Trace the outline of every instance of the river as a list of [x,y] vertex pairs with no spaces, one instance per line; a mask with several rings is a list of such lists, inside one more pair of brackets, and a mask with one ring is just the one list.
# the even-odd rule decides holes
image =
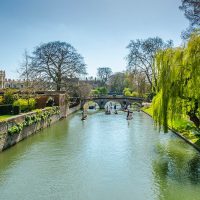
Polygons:
[[33,136],[32,136],[0,154],[0,200],[111,200],[200,200],[200,155],[194,148],[187,144],[171,132],[165,134],[156,130],[150,117],[141,112],[135,112],[133,116],[133,120],[127,121],[125,113],[121,112],[117,115],[106,115],[102,112],[94,112],[90,113],[86,121],[80,121],[81,113],[78,112]]

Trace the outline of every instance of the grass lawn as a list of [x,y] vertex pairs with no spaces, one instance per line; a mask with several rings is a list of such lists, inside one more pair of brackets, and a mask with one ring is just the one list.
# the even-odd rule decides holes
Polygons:
[[8,119],[14,116],[15,115],[0,115],[0,121],[3,121]]
[[[195,127],[193,123],[186,119],[178,119],[171,122],[172,121],[168,121],[169,128],[170,128],[177,132],[189,140],[193,143],[199,146],[200,148],[200,133]],[[152,107],[148,107],[150,108],[143,108],[142,110],[147,113],[151,116],[153,115],[153,112]]]

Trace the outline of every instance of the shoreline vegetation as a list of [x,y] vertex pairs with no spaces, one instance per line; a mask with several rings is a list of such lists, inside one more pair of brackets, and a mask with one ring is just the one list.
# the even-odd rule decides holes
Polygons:
[[[168,120],[168,128],[173,132],[185,140],[185,141],[193,146],[200,152],[200,134],[196,129],[192,122],[191,122],[187,119],[178,119],[171,121],[172,120]],[[153,118],[153,110],[152,106],[148,106],[150,107],[143,107],[141,110],[148,115]]]

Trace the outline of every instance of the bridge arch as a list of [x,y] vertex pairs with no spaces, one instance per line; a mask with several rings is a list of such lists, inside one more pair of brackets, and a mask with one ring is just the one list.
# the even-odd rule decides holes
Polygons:
[[86,104],[90,102],[93,102],[97,104],[100,110],[101,104],[99,103],[102,103],[96,100],[90,99],[86,99],[88,100],[82,100],[81,103],[81,109],[83,109]]
[[83,108],[83,106],[84,106],[86,102],[91,101],[95,102],[99,107],[100,109],[104,109],[107,102],[113,102],[111,101],[119,103],[121,106],[122,107],[132,105],[130,104],[134,103],[140,106],[141,108],[142,104],[143,98],[127,97],[122,96],[118,97],[108,96],[104,96],[102,97],[91,97],[87,99],[82,100],[81,103],[81,108]]
[[119,103],[122,109],[124,105],[122,101],[116,100],[108,100],[106,101],[105,102],[104,109],[106,107],[106,103],[107,105],[110,101],[110,103],[115,103],[116,104],[117,103],[118,105]]

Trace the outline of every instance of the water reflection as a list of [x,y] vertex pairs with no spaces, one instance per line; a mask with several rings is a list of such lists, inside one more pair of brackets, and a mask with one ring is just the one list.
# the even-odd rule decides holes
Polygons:
[[154,159],[152,164],[155,184],[156,187],[159,188],[159,199],[170,200],[176,199],[177,200],[199,199],[199,193],[197,189],[200,185],[200,157],[198,153],[192,148],[188,148],[188,144],[185,143],[176,137],[172,137],[171,140],[167,140],[163,142],[158,142],[155,148],[155,152],[156,158]]
[[55,199],[85,200],[100,200],[104,199],[117,200],[200,200],[200,157],[196,150],[171,133],[165,134],[154,129],[152,119],[142,113],[135,112],[133,115],[133,120],[126,121],[126,113],[121,112],[117,115],[113,114],[105,116],[104,111],[100,112],[89,110],[87,120],[81,122],[81,112],[77,113],[45,130],[21,142],[14,147],[0,154],[0,199],[12,200],[25,199],[35,200],[40,199],[44,200]]

